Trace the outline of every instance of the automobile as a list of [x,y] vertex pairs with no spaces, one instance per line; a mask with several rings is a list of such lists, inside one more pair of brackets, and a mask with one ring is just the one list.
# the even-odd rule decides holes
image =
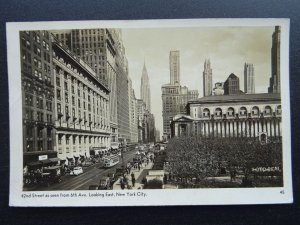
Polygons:
[[99,189],[99,185],[90,185],[89,188],[89,190],[98,190]]
[[83,172],[83,171],[82,167],[74,167],[72,171],[71,169],[70,175],[77,175],[75,176],[82,174]]
[[123,176],[123,175],[125,172],[125,170],[121,168],[117,168],[115,173],[115,177],[114,175],[115,179],[116,179],[121,176]]
[[107,190],[112,189],[112,184],[111,186],[110,178],[108,177],[104,177],[100,179],[99,183],[98,190]]
[[113,173],[108,173],[107,176],[110,180],[111,185],[112,184],[116,181],[115,174]]

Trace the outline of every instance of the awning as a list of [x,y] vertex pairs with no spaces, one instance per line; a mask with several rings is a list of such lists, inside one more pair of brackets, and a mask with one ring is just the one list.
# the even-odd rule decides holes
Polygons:
[[43,165],[46,164],[52,163],[53,162],[49,159],[44,159],[46,160],[40,160],[40,161]]
[[27,165],[30,166],[40,166],[43,164],[39,161],[35,161],[33,162],[28,162]]
[[48,159],[52,162],[57,162],[61,161],[61,159],[56,157],[54,158],[50,158]]
[[70,161],[74,160],[74,158],[71,158],[67,157],[67,160]]

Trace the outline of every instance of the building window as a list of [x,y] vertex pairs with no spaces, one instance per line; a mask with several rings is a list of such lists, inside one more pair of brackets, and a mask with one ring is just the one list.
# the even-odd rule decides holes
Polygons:
[[69,107],[67,106],[65,106],[65,111],[66,115],[69,115]]
[[252,109],[252,115],[257,116],[259,115],[259,108],[256,106],[255,105]]
[[61,92],[58,88],[57,90],[57,99],[60,100],[61,100]]
[[61,145],[62,141],[62,135],[58,135],[58,144]]
[[278,115],[281,115],[282,112],[281,105],[279,105],[276,110]]
[[222,112],[221,108],[217,108],[215,111],[215,116],[218,117],[222,116]]
[[240,110],[240,116],[246,116],[247,114],[247,109],[245,107],[241,107]]
[[61,113],[61,104],[57,103],[57,113]]
[[66,82],[65,81],[64,86],[65,90],[68,90],[68,83]]
[[60,86],[60,77],[56,77],[56,85],[59,86]]
[[228,107],[227,114],[229,116],[234,116],[234,110],[231,106],[229,109]]
[[209,109],[205,108],[203,111],[203,117],[210,117],[210,113]]
[[68,99],[68,95],[69,94],[65,93],[65,102],[68,103],[69,102]]
[[270,106],[266,106],[265,109],[265,115],[271,115],[272,114],[272,110]]

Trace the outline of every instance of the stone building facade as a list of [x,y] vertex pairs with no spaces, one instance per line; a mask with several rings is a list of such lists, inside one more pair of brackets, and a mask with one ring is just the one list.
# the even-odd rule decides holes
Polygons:
[[110,122],[109,89],[105,86],[97,79],[96,74],[83,60],[79,58],[53,37],[53,70],[55,102],[54,106],[57,148],[58,156],[61,159],[67,159],[69,163],[74,161],[78,161],[79,157],[84,157],[89,156],[91,148],[110,147],[110,133],[111,135]]
[[240,137],[248,137],[253,138],[258,137],[261,133],[265,133],[270,138],[279,138],[282,136],[281,113],[282,115],[280,94],[249,94],[247,95],[229,95],[204,97],[193,101],[189,101],[187,108],[187,114],[181,114],[174,116],[171,124],[172,130],[172,136],[189,135],[195,135],[205,137],[217,137],[221,138]]

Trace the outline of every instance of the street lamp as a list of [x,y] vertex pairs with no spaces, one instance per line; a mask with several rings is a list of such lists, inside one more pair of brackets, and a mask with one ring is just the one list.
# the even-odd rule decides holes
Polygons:
[[122,142],[121,147],[121,152],[122,166],[123,171],[124,169],[124,158],[123,153],[124,155],[124,149],[126,148],[126,144],[125,146],[124,142]]

